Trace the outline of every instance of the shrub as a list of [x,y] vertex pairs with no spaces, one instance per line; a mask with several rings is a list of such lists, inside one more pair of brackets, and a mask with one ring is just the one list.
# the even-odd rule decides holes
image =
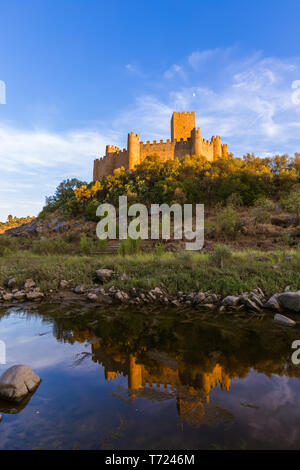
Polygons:
[[0,257],[7,257],[13,254],[13,251],[9,248],[4,246],[0,246]]
[[300,222],[300,184],[295,184],[297,185],[294,185],[288,196],[282,199],[280,203],[281,203],[282,207],[296,215],[296,219],[297,226]]
[[126,238],[128,239],[121,240],[118,250],[118,253],[123,256],[135,254],[139,253],[141,250],[141,240],[140,238],[136,240],[130,238]]
[[37,240],[33,241],[32,246],[32,252],[35,254],[41,255],[46,254],[44,255],[57,254],[67,254],[71,252],[72,250],[72,246],[70,245],[65,241],[61,239],[45,239],[43,240]]
[[165,248],[161,243],[157,243],[156,245],[155,243],[155,251],[154,249],[155,256],[160,257],[165,253]]
[[242,224],[240,219],[237,213],[233,207],[229,205],[229,206],[225,207],[221,213],[217,216],[216,220],[216,224],[218,232],[223,232],[226,236],[230,236],[234,237],[240,231]]
[[213,252],[209,255],[209,259],[210,263],[215,265],[221,268],[223,268],[224,264],[230,260],[232,259],[232,254],[230,250],[227,246],[223,245],[218,245]]
[[90,200],[92,201],[87,202],[87,203],[84,210],[84,215],[87,220],[94,221],[98,221],[100,217],[96,216],[96,211],[99,204],[99,202],[95,199]]
[[242,206],[243,204],[243,200],[240,194],[236,193],[232,193],[227,199],[227,204],[228,206],[232,206],[234,208],[238,208]]
[[14,238],[6,236],[1,236],[0,239],[0,249],[3,249],[7,248],[11,250],[17,250],[19,245],[19,242],[17,238]]
[[106,250],[107,244],[107,239],[102,239],[104,240],[98,239],[98,242],[97,243],[99,251],[104,252]]
[[93,241],[88,238],[87,238],[85,234],[83,234],[80,239],[80,247],[83,253],[87,255],[91,254],[94,251],[95,247]]
[[252,210],[252,212],[255,218],[255,222],[262,223],[268,223],[270,220],[270,212],[274,210],[275,208],[275,204],[270,199],[263,197],[261,198],[260,198],[255,202],[254,207]]

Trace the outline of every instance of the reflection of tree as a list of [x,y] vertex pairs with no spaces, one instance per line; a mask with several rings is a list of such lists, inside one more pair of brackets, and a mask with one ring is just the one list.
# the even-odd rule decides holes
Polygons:
[[[232,319],[219,321],[212,317],[208,319],[182,323],[175,314],[151,315],[132,314],[128,312],[118,312],[114,315],[100,314],[89,308],[84,311],[80,308],[64,309],[58,313],[56,307],[49,309],[42,307],[40,314],[45,322],[53,324],[53,334],[59,341],[73,344],[77,342],[89,344],[89,349],[75,358],[73,366],[77,366],[91,359],[95,362],[103,365],[106,380],[114,380],[120,375],[127,377],[127,388],[114,396],[132,403],[137,397],[159,402],[171,399],[175,400],[180,420],[194,426],[219,422],[230,424],[234,418],[228,411],[210,403],[211,392],[215,389],[229,390],[232,379],[246,377],[252,368],[269,376],[273,374],[300,377],[300,369],[292,365],[290,358],[292,341],[298,337],[297,330],[279,330],[270,323],[258,322],[251,324],[239,319],[238,323]],[[28,402],[24,402],[16,407],[0,403],[0,412],[20,412]],[[29,312],[28,315],[38,315]]]
[[[160,361],[150,355],[149,351],[165,352],[171,360],[184,365],[181,369],[181,382],[195,383],[198,367],[203,372],[211,372],[217,363],[221,366],[230,379],[246,377],[252,368],[269,376],[274,374],[300,377],[300,369],[290,362],[291,351],[290,346],[293,340],[298,338],[297,330],[279,330],[270,322],[245,323],[243,319],[234,320],[231,316],[230,320],[215,321],[211,320],[203,322],[195,320],[190,323],[179,322],[176,315],[153,316],[133,314],[125,312],[114,317],[100,314],[89,310],[83,315],[81,311],[72,307],[72,316],[61,318],[54,314],[51,319],[53,323],[53,333],[59,341],[73,342],[89,342],[93,344],[93,350],[100,346],[103,355],[106,351],[107,360],[117,363],[110,370],[118,372],[117,362],[121,362],[121,369],[124,370],[125,357],[131,354],[140,362],[145,362],[154,369],[159,370]],[[88,326],[97,318],[97,326]],[[46,321],[50,320],[49,313]]]
[[128,379],[127,389],[117,396],[131,402],[138,397],[156,401],[176,399],[177,407],[181,420],[194,426],[222,421],[231,422],[233,418],[226,411],[210,404],[210,395],[212,390],[218,387],[224,391],[229,390],[232,378],[245,378],[252,369],[270,376],[274,374],[300,377],[300,370],[290,362],[290,344],[298,336],[296,330],[280,330],[269,322],[245,323],[242,318],[235,322],[233,318],[218,321],[214,318],[204,321],[182,322],[178,320],[178,315],[139,315],[124,311],[113,316],[107,314],[101,315],[91,309],[84,312],[72,307],[71,313],[63,311],[59,317],[55,312],[41,312],[47,322],[53,322],[53,333],[57,340],[70,343],[89,343],[91,349],[75,359],[74,366],[81,364],[91,357],[93,361],[103,365],[106,380],[114,380],[121,374]]

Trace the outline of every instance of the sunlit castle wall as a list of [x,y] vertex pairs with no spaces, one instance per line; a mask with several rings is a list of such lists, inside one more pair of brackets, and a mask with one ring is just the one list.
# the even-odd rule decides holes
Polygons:
[[110,145],[106,145],[106,153],[104,157],[94,161],[94,168],[93,177],[94,181],[111,174],[116,169],[123,167],[127,170],[132,170],[149,155],[158,154],[162,162],[178,158],[179,160],[187,155],[201,155],[211,161],[228,155],[227,143],[222,145],[220,136],[213,136],[210,141],[202,138],[200,128],[195,127],[195,112],[174,112],[171,119],[171,139],[149,142],[151,141],[144,142],[140,141],[140,135],[132,132],[128,134],[128,142],[127,149],[122,150],[116,146]]

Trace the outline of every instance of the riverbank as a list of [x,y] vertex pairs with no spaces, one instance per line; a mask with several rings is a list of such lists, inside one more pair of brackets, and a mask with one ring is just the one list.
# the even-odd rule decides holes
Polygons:
[[[245,310],[259,312],[264,308],[280,311],[282,306],[274,299],[268,303],[271,296],[288,292],[298,292],[300,288],[300,250],[285,251],[281,250],[265,253],[255,251],[231,252],[224,247],[220,247],[211,254],[186,252],[154,254],[138,254],[124,257],[116,255],[81,256],[61,255],[51,256],[37,255],[27,252],[17,252],[1,258],[0,283],[0,299],[2,303],[65,301],[75,301],[90,302],[106,306],[113,303],[122,303],[132,305],[162,304],[177,307],[184,306],[207,310]],[[296,308],[291,310],[298,311],[296,299]]]

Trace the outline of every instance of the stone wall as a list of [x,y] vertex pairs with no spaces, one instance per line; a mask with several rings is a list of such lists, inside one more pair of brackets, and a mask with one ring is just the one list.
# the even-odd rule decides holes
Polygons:
[[106,155],[102,158],[94,160],[94,166],[93,179],[96,180],[113,173],[114,170],[123,166],[127,170],[132,170],[149,155],[158,154],[163,162],[168,160],[177,158],[181,159],[187,155],[201,155],[212,161],[228,155],[228,149],[226,144],[221,145],[221,140],[219,136],[212,136],[211,141],[202,139],[200,128],[195,127],[195,112],[174,112],[171,121],[171,139],[150,142],[141,142],[139,134],[132,133],[128,134],[128,144],[127,149],[120,150],[118,147],[111,145],[106,145]]

